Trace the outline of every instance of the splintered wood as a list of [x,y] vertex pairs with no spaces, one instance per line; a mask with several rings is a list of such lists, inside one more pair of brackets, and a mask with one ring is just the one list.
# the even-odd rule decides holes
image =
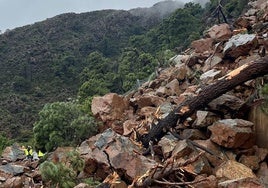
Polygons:
[[[189,178],[189,174],[195,174],[191,171],[185,169],[187,169],[187,165],[190,165],[195,162],[201,157],[203,156],[205,152],[201,152],[196,155],[184,161],[176,161],[175,158],[170,158],[169,160],[165,161],[164,165],[158,165],[155,167],[149,170],[143,175],[134,180],[131,186],[129,187],[145,187],[149,186],[153,184],[156,184],[164,186],[168,186],[172,185],[177,186],[189,185],[202,181],[206,180],[205,178],[197,181],[187,181]],[[177,175],[172,175],[175,174]]]

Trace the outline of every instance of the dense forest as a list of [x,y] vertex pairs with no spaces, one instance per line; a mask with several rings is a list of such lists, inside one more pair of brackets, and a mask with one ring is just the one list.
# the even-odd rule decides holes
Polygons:
[[[161,2],[149,9],[136,9],[128,11],[118,10],[105,10],[79,14],[70,13],[57,16],[41,22],[7,31],[0,35],[0,104],[0,130],[6,134],[0,135],[0,149],[14,141],[21,142],[29,142],[38,148],[49,151],[58,146],[76,145],[84,139],[96,133],[99,125],[91,115],[90,110],[92,96],[113,92],[123,94],[133,89],[145,80],[151,79],[154,75],[155,70],[159,67],[169,66],[168,59],[177,53],[189,47],[191,41],[199,38],[211,25],[225,20],[218,20],[216,10],[219,5],[217,0],[211,0],[205,7],[192,3],[187,3],[184,7],[179,3],[168,1],[163,2],[166,8],[169,2],[171,8],[164,13],[159,14]],[[230,24],[243,10],[247,4],[248,0],[236,0],[226,1],[221,1],[223,12]]]

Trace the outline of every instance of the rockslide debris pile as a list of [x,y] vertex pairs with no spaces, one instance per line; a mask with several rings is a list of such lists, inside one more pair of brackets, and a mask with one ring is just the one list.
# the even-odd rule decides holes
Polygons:
[[[173,66],[159,71],[156,79],[146,82],[136,91],[124,96],[113,93],[100,97],[95,97],[92,102],[92,113],[105,124],[102,133],[90,138],[82,143],[77,149],[85,162],[85,169],[77,176],[81,178],[92,177],[104,182],[98,187],[112,187],[116,188],[135,187],[214,187],[230,188],[235,187],[268,187],[268,150],[256,145],[256,139],[255,124],[249,120],[249,113],[251,107],[264,101],[258,97],[257,88],[268,79],[264,77],[248,81],[217,98],[189,117],[182,123],[178,123],[174,130],[184,138],[179,140],[168,132],[151,150],[152,155],[142,155],[145,148],[136,140],[139,135],[143,135],[149,132],[150,128],[163,118],[177,106],[188,98],[198,94],[199,89],[214,82],[231,71],[249,62],[254,62],[260,58],[268,55],[268,2],[264,0],[258,0],[250,3],[251,8],[233,24],[235,29],[231,29],[228,24],[215,25],[205,33],[205,37],[192,43],[192,48],[172,58],[170,62]],[[11,147],[6,149],[2,157],[0,169],[0,187],[25,187],[31,183],[37,187],[41,177],[38,171],[38,164],[20,161]],[[64,155],[66,148],[58,148],[52,155],[57,156]],[[82,184],[76,187],[88,187]]]

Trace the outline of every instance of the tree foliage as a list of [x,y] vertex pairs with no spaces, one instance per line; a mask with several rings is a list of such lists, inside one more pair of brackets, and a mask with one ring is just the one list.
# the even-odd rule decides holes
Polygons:
[[[31,131],[34,123],[37,119],[38,113],[47,102],[52,103],[78,97],[80,103],[83,107],[83,111],[89,110],[90,98],[96,95],[102,95],[108,92],[124,93],[136,86],[153,74],[157,66],[166,66],[170,57],[176,53],[187,48],[192,41],[199,38],[202,34],[204,29],[217,22],[212,13],[218,5],[219,0],[212,0],[204,8],[194,3],[187,3],[184,8],[180,8],[163,19],[156,11],[154,15],[148,17],[149,13],[145,11],[137,14],[132,11],[124,11],[108,10],[85,13],[77,15],[73,13],[60,15],[42,22],[8,31],[0,35],[0,101],[1,107],[0,112],[0,130],[7,132],[9,137],[25,141],[31,136]],[[223,10],[228,19],[233,19],[244,9],[248,0],[221,0]],[[58,143],[63,142],[66,134],[58,131],[52,131],[49,136],[42,137]]]
[[11,144],[11,142],[4,134],[0,134],[0,155],[1,155],[4,149]]
[[50,151],[54,149],[59,146],[74,146],[79,143],[83,140],[93,135],[97,132],[98,125],[95,121],[93,117],[85,114],[76,103],[70,102],[54,102],[56,103],[46,104],[44,107],[39,113],[39,120],[34,125],[34,134],[35,144],[37,148],[45,150]]
[[65,164],[61,162],[56,164],[52,162],[47,161],[43,162],[40,166],[40,170],[42,178],[46,185],[50,187],[54,187],[71,188],[75,186],[76,184],[76,177],[79,172],[83,170],[84,166],[84,162],[80,157],[78,152],[74,151],[67,153],[67,160]]
[[200,5],[192,3],[187,3],[184,8],[177,9],[171,16],[166,19],[158,26],[152,29],[144,35],[137,36],[133,36],[130,40],[131,45],[137,48],[141,47],[142,50],[155,54],[155,53],[169,49],[179,48],[182,49],[188,46],[192,40],[200,36],[203,30],[203,25],[201,17],[204,11]]

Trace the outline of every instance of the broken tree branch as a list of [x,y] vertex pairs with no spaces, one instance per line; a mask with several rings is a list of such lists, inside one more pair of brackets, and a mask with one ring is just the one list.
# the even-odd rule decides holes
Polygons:
[[240,67],[230,72],[230,73],[219,79],[213,84],[207,86],[201,89],[198,95],[189,99],[185,101],[181,104],[174,110],[168,114],[165,118],[159,121],[158,124],[154,125],[148,134],[143,135],[140,139],[144,147],[147,148],[149,147],[149,142],[157,143],[170,129],[176,127],[178,121],[181,123],[185,121],[185,119],[191,115],[196,111],[203,108],[210,102],[214,99],[218,97],[237,86],[249,80],[257,78],[268,74],[268,56],[266,56],[255,62],[251,62],[247,63]]
[[194,181],[192,182],[185,182],[175,183],[175,184],[170,182],[162,183],[164,182],[160,181],[170,176],[170,174],[174,173],[176,170],[177,172],[179,171],[184,167],[196,161],[205,154],[203,153],[205,152],[201,152],[197,154],[197,155],[182,162],[178,162],[172,158],[170,160],[166,161],[165,165],[162,167],[158,166],[154,168],[156,169],[151,169],[151,171],[138,179],[134,182],[133,183],[138,187],[146,187],[151,185],[155,183],[161,184],[172,185],[170,184],[177,185],[184,185],[198,183]]

